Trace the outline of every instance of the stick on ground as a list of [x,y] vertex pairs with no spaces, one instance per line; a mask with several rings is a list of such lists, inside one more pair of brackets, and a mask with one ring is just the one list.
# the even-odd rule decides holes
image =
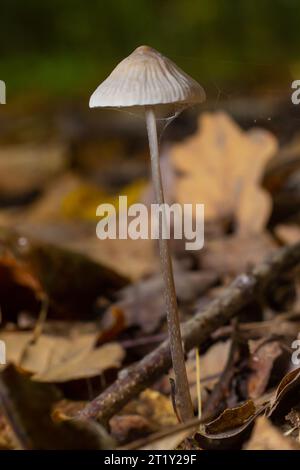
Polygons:
[[[267,260],[253,269],[251,273],[238,276],[219,298],[215,300],[193,318],[182,325],[182,335],[186,352],[204,343],[214,331],[236,315],[248,304],[252,301],[263,296],[271,282],[279,275],[295,268],[300,262],[300,243],[279,250]],[[165,340],[161,345],[146,356],[139,362],[119,373],[119,378],[101,394],[88,404],[80,413],[80,418],[96,418],[104,423],[115,414],[128,402],[170,369],[171,365],[171,359],[169,341]]]

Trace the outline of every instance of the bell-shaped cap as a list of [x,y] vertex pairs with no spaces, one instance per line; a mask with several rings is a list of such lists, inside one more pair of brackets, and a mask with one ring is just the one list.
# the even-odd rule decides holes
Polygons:
[[91,97],[90,102],[90,107],[112,107],[116,108],[125,107],[133,107],[151,105],[165,105],[169,104],[178,105],[185,107],[205,100],[205,93],[202,87],[194,80],[184,72],[173,62],[154,49],[147,46],[142,46],[137,48],[134,52],[118,64],[105,81],[101,83]]

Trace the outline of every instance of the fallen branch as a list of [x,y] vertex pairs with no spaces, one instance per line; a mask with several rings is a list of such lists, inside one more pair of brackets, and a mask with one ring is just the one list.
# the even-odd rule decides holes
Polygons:
[[[240,312],[244,307],[252,301],[263,296],[271,282],[281,273],[285,273],[300,264],[300,243],[279,250],[270,258],[253,269],[251,273],[238,276],[219,298],[215,300],[193,318],[182,325],[182,335],[186,352],[204,343],[214,331]],[[118,379],[101,394],[87,405],[80,413],[80,418],[96,418],[104,423],[115,414],[130,400],[171,368],[171,359],[168,339],[161,344],[161,345],[146,356],[139,362],[120,372]]]

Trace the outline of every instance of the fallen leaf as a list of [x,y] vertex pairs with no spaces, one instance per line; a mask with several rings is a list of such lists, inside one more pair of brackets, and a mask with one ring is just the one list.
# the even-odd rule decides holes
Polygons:
[[6,230],[2,237],[4,246],[7,246],[14,255],[17,261],[31,273],[49,297],[50,311],[61,319],[80,317],[84,314],[85,318],[92,315],[94,305],[98,296],[103,295],[109,296],[127,284],[128,280],[102,263],[97,262],[85,255],[60,246],[48,243],[14,233]]
[[[138,326],[146,333],[153,333],[159,326],[166,315],[164,293],[164,284],[161,276],[155,275],[148,279],[137,282],[130,285],[119,291],[118,296],[120,300],[113,305],[106,313],[107,316],[111,317],[111,310],[116,308],[122,311],[125,317],[126,327]],[[217,282],[217,277],[213,272],[199,271],[181,271],[179,270],[174,272],[174,278],[176,289],[176,294],[180,305],[186,303],[194,301],[210,287]]]
[[240,447],[245,438],[249,432],[254,421],[265,409],[265,405],[256,408],[252,400],[249,400],[239,406],[231,409],[226,409],[219,417],[203,426],[202,425],[194,437],[203,449],[221,449],[236,448]]
[[157,391],[150,389],[146,389],[135,399],[129,402],[122,410],[120,414],[114,416],[109,423],[112,435],[120,444],[124,444],[132,440],[137,439],[150,434],[177,424],[177,418],[174,412],[171,400]]
[[292,427],[299,429],[300,429],[300,413],[299,409],[292,408],[291,410],[285,418],[285,419],[291,423]]
[[120,367],[124,356],[124,349],[117,343],[109,343],[95,349],[93,348],[97,338],[97,334],[91,334],[81,335],[76,338],[66,338],[48,335],[41,335],[36,342],[32,343],[32,333],[28,332],[1,332],[0,336],[6,345],[6,360],[15,364],[27,371],[33,374],[33,379],[38,381],[47,382],[66,382],[66,381],[92,377],[99,375],[107,369]]
[[118,194],[111,195],[94,185],[85,183],[86,184],[81,183],[78,187],[66,195],[62,202],[61,210],[64,216],[65,217],[80,220],[97,221],[96,210],[101,203],[111,204],[115,209],[117,215],[119,212],[119,193],[127,197],[127,201],[128,207],[133,204],[139,202],[140,197],[145,187],[145,182],[138,180],[120,189]]
[[204,203],[206,221],[230,219],[235,219],[238,234],[242,235],[261,232],[265,226],[271,211],[271,200],[267,192],[259,186],[263,171],[267,161],[276,153],[277,145],[275,137],[265,130],[255,129],[246,132],[239,128],[229,116],[222,112],[214,113],[205,113],[200,117],[198,132],[182,143],[174,145],[171,151],[171,164],[177,176],[174,193],[174,199],[181,204],[187,203],[191,204]]
[[1,322],[5,323],[10,322],[16,322],[18,318],[19,313],[26,310],[36,314],[40,310],[41,301],[44,296],[44,292],[41,285],[37,279],[24,263],[19,263],[13,255],[6,250],[1,253],[1,246],[0,249],[0,287],[1,309]]
[[[290,392],[294,392],[300,387],[300,369],[298,368],[286,374],[280,382],[274,395],[270,402],[267,415],[268,417],[273,416],[274,413],[280,411],[280,407],[283,405],[284,409],[287,405],[287,398]],[[293,401],[298,400],[298,393],[293,393]]]
[[0,375],[0,398],[2,406],[9,421],[17,437],[23,448],[43,450],[50,449],[110,449],[114,447],[114,443],[103,428],[96,422],[73,420],[68,420],[60,423],[54,422],[51,418],[51,411],[54,403],[61,399],[61,395],[58,389],[54,385],[37,383],[31,380],[27,375],[23,374],[12,366],[8,366]]
[[238,428],[242,426],[252,418],[255,414],[257,410],[252,400],[249,400],[237,407],[229,409],[227,409],[218,417],[216,419],[205,425],[205,430],[206,434],[221,434],[233,429]]
[[200,260],[201,266],[205,269],[211,270],[220,274],[220,275],[233,276],[242,272],[248,271],[252,267],[258,264],[277,249],[276,245],[269,235],[262,233],[255,236],[251,235],[245,236],[230,236],[207,241],[204,248],[200,253]]
[[193,435],[199,425],[199,419],[194,419],[187,423],[181,423],[174,426],[153,434],[145,438],[139,439],[131,443],[124,447],[118,448],[121,450],[130,450],[134,449],[143,450],[172,450],[177,449],[180,444],[187,438]]
[[250,439],[244,447],[244,450],[300,450],[300,447],[291,439],[285,436],[264,416],[259,416],[256,420]]
[[265,338],[255,341],[253,340],[249,341],[249,347],[251,356],[249,365],[252,371],[247,383],[248,393],[249,397],[253,399],[259,398],[265,391],[267,387],[270,378],[274,363],[278,357],[282,355],[282,349],[278,341],[265,342]]
[[[207,397],[207,389],[212,389],[226,365],[230,348],[231,341],[228,340],[223,342],[221,341],[214,344],[206,351],[206,353],[200,356],[200,378],[202,402],[204,403]],[[189,355],[187,362],[187,370],[192,398],[195,405],[197,404],[197,394],[196,379],[197,381],[196,366],[195,351],[192,351]]]
[[141,239],[133,240],[130,238],[124,239],[109,239],[101,240],[97,239],[93,231],[93,234],[70,242],[68,246],[76,252],[81,253],[98,263],[103,264],[117,273],[121,276],[128,278],[134,281],[150,275],[157,271],[159,266],[159,260],[156,249],[155,242],[150,239]]
[[283,243],[288,245],[296,243],[300,240],[300,226],[295,224],[291,224],[289,225],[277,225],[275,228],[275,233],[279,240]]
[[178,431],[164,437],[152,438],[150,442],[139,447],[138,446],[138,450],[154,451],[162,451],[173,450],[177,448],[185,439],[192,435],[195,429],[191,429]]
[[17,449],[19,448],[19,444],[7,419],[1,410],[0,415],[0,450],[10,450]]
[[124,415],[117,415],[110,419],[110,430],[111,434],[116,441],[121,445],[145,436],[149,435],[154,430],[149,420],[142,416],[138,415],[130,414]]
[[65,169],[67,162],[65,145],[58,143],[49,144],[45,145],[16,145],[2,146],[0,149],[0,194],[10,195],[28,192],[43,188],[46,182],[57,175]]

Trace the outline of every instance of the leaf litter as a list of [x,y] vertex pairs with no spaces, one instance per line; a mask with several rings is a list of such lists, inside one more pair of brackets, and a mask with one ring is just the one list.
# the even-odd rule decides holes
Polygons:
[[[115,193],[109,193],[104,181],[116,174],[115,145],[106,149],[111,156],[102,163],[92,155],[82,163],[77,155],[78,172],[71,165],[66,144],[49,145],[49,150],[15,144],[1,152],[0,203],[6,204],[0,210],[0,272],[1,340],[5,341],[8,365],[2,365],[0,375],[0,448],[132,448],[158,450],[165,449],[290,449],[299,448],[299,371],[291,361],[291,342],[297,338],[299,329],[299,291],[297,273],[286,280],[275,278],[268,298],[259,298],[240,312],[237,329],[228,323],[217,330],[200,349],[200,384],[203,418],[186,425],[178,424],[172,405],[169,378],[161,376],[127,404],[106,423],[78,419],[78,411],[109,385],[132,364],[140,360],[166,336],[166,329],[163,292],[154,245],[145,240],[96,240],[94,208],[103,198],[114,203],[124,187],[134,202],[140,201],[144,187],[132,162],[125,156],[132,175],[126,174],[127,181],[114,179]],[[167,202],[205,203],[206,240],[204,250],[184,254],[179,242],[173,244],[178,301],[182,320],[190,319],[221,292],[235,275],[247,272],[280,247],[299,241],[299,221],[290,208],[286,189],[300,167],[297,141],[286,148],[280,147],[275,136],[263,129],[243,130],[226,112],[202,113],[195,134],[165,150],[162,164],[168,169]],[[197,380],[195,355],[192,351],[186,361],[194,408],[197,413]],[[12,168],[20,168],[26,177],[22,180],[5,178]],[[38,157],[42,157],[39,174],[31,174]],[[41,322],[41,311],[45,297],[49,301],[46,313]],[[210,403],[214,404],[215,416],[204,414]],[[6,208],[11,197],[23,203]],[[23,199],[30,192],[34,200],[24,205]],[[86,176],[99,174],[99,182]],[[152,199],[149,190],[145,197]],[[122,146],[116,152],[125,152]]]

